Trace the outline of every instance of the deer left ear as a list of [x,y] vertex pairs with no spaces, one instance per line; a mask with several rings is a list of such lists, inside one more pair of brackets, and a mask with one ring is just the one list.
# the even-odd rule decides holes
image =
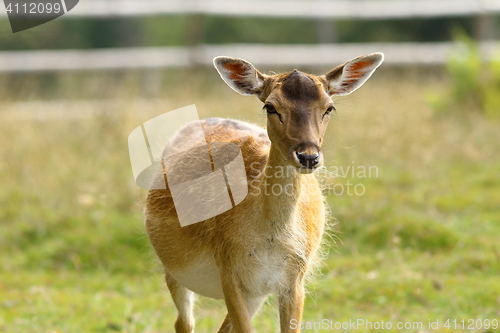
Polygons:
[[374,53],[367,55],[358,57],[344,64],[339,66],[327,73],[324,77],[327,82],[328,91],[331,96],[336,95],[338,96],[347,95],[351,93],[363,85],[370,77],[376,69],[380,66],[384,59],[383,53]]
[[264,81],[266,76],[262,74],[250,63],[242,59],[220,56],[222,57],[216,57],[213,62],[222,79],[235,91],[243,95],[260,95],[263,89]]

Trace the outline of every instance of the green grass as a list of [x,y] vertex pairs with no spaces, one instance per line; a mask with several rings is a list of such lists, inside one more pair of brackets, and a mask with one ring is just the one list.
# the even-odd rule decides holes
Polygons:
[[[153,93],[145,89],[142,73],[45,76],[0,77],[0,218],[0,332],[172,332],[176,313],[163,282],[160,268],[146,237],[141,216],[146,191],[135,187],[128,159],[127,136],[136,126],[158,114],[195,103],[202,117],[217,116],[248,120],[263,124],[265,118],[258,101],[235,94],[221,82],[215,72],[202,73],[192,81],[179,72],[170,71],[159,75],[160,84]],[[445,79],[409,74],[396,76],[381,69],[365,86],[353,95],[337,101],[338,114],[328,130],[325,148],[327,167],[374,166],[378,171],[370,177],[349,174],[346,178],[324,178],[326,186],[362,184],[364,195],[328,195],[331,214],[338,223],[332,227],[329,249],[320,273],[310,284],[303,321],[328,319],[338,322],[361,319],[374,322],[423,322],[423,329],[383,330],[389,332],[499,332],[493,329],[427,329],[429,320],[443,323],[447,319],[500,319],[500,244],[500,145],[499,122],[475,116],[446,118],[436,117],[424,101],[426,92],[447,83]],[[223,302],[200,298],[196,308],[197,332],[215,332],[225,313]],[[271,298],[254,321],[257,332],[278,332],[276,298]],[[377,331],[361,327],[337,332],[368,332]],[[15,95],[10,87],[9,82],[15,83]]]

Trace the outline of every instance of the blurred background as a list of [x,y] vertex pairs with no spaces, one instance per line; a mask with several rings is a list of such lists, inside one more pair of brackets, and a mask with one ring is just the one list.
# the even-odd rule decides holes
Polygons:
[[[325,247],[325,263],[309,288],[304,321],[319,321],[325,318],[340,322],[358,320],[420,323],[405,329],[386,329],[396,332],[498,332],[500,316],[500,248],[497,241],[500,236],[500,1],[489,0],[364,0],[340,1],[312,0],[159,1],[85,0],[61,18],[13,35],[3,6],[0,15],[0,332],[172,332],[176,312],[162,280],[161,272],[144,230],[141,213],[147,192],[134,184],[128,155],[127,136],[134,128],[157,115],[195,103],[201,117],[229,117],[265,125],[266,117],[259,100],[238,95],[224,84],[210,63],[214,56],[224,55],[244,58],[266,73],[294,70],[320,74],[363,53],[385,52],[386,60],[369,81],[352,95],[334,100],[338,111],[329,127],[324,147],[326,168],[337,172],[322,177],[331,214],[331,228]],[[201,298],[196,310],[198,332],[215,332],[225,314],[224,303]],[[278,331],[276,300],[271,298],[254,321],[258,333]],[[428,328],[428,321],[439,321],[439,329]],[[365,326],[348,332],[371,332]],[[465,327],[454,324],[465,319]],[[372,173],[357,173],[364,168]]]

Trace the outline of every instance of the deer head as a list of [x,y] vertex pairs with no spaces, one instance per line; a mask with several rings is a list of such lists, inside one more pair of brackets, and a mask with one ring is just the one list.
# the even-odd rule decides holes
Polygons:
[[360,87],[373,73],[382,62],[384,57],[382,53],[374,53],[358,57],[335,68],[324,75],[318,76],[308,74],[295,70],[291,72],[269,76],[261,73],[250,63],[242,59],[227,57],[218,57],[214,59],[214,64],[223,80],[234,90],[243,95],[256,95],[263,103],[268,116],[267,125],[268,135],[273,145],[285,158],[288,164],[296,167],[300,173],[310,173],[323,164],[323,155],[321,151],[321,145],[331,112],[336,109],[331,97],[336,96],[348,95]]

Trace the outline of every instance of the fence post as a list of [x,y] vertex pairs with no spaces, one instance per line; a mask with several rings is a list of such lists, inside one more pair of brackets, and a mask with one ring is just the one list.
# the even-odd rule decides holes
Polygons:
[[201,63],[200,46],[203,42],[204,25],[205,17],[203,14],[199,13],[189,14],[187,21],[186,34],[186,44],[189,49],[189,59],[191,66],[195,67]]
[[477,41],[494,40],[496,36],[495,31],[495,16],[488,13],[484,13],[475,17],[474,26],[474,36]]
[[318,43],[322,44],[331,43],[335,43],[337,40],[337,36],[335,27],[335,23],[332,19],[320,18],[321,19],[317,19],[316,23],[317,31],[317,37]]

